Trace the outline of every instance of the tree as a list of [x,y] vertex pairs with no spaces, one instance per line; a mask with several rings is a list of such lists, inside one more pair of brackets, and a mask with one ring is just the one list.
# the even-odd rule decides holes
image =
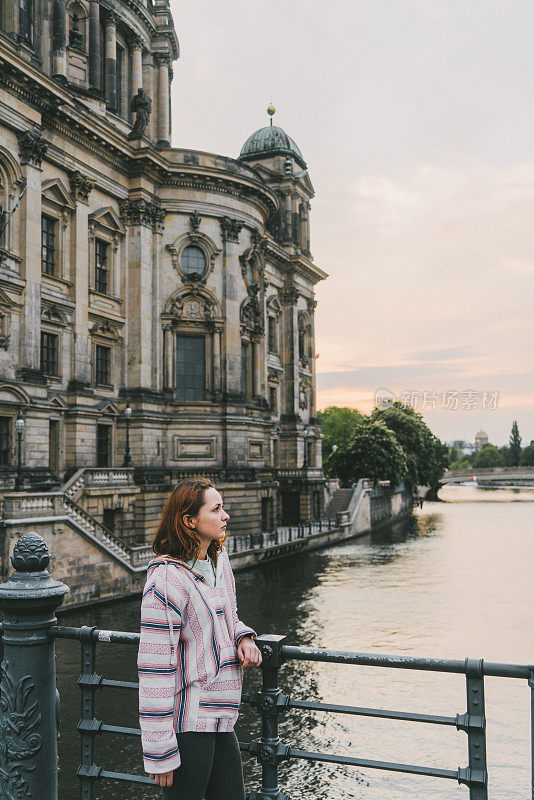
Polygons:
[[510,447],[511,465],[514,466],[518,466],[520,461],[521,453],[521,441],[522,441],[518,428],[517,421],[514,421],[512,427],[509,442]]
[[331,457],[331,472],[338,477],[343,485],[347,486],[362,478],[368,478],[375,483],[381,480],[389,480],[392,485],[397,485],[405,478],[407,466],[404,452],[393,433],[381,420],[362,418],[351,439],[348,447],[339,448]]
[[474,469],[483,468],[489,468],[502,466],[502,457],[497,446],[490,444],[486,444],[475,456],[473,460],[473,465]]
[[448,450],[430,430],[419,413],[414,409],[399,402],[395,402],[391,406],[381,409],[376,408],[371,415],[371,420],[382,420],[395,435],[405,454],[407,462],[407,480],[413,488],[418,485],[437,487],[439,480],[448,464]]
[[323,460],[325,472],[329,475],[331,474],[331,456],[334,445],[341,449],[347,448],[355,430],[364,417],[357,409],[346,407],[329,406],[321,412],[316,413],[323,437],[322,446]]
[[534,439],[530,444],[523,449],[521,454],[520,463],[521,466],[534,466]]

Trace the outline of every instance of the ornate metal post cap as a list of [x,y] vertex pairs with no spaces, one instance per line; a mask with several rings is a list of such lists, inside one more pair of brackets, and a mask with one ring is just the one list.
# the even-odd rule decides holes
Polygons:
[[46,569],[50,562],[50,555],[45,540],[35,532],[28,532],[23,535],[16,544],[11,558],[11,562],[15,570],[5,583],[0,584],[0,605],[6,600],[42,599],[62,597],[69,591],[69,587],[60,581],[54,580]]

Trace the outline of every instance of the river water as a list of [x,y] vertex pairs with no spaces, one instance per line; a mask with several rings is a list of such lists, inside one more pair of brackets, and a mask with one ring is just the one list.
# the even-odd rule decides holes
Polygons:
[[[259,632],[287,635],[287,643],[355,651],[451,658],[474,658],[515,663],[534,663],[534,641],[531,634],[534,593],[532,570],[534,491],[485,491],[470,487],[445,487],[441,494],[446,503],[427,503],[403,524],[381,529],[375,535],[312,553],[296,556],[236,575],[240,617]],[[467,765],[467,736],[455,728],[294,710],[281,719],[280,734],[285,743],[303,749],[453,769]],[[453,716],[466,711],[465,680],[462,676],[376,668],[294,662],[282,666],[279,686],[292,697],[335,703]],[[291,799],[413,800],[455,800],[469,797],[467,788],[452,781],[294,760],[280,766],[280,783]],[[486,682],[489,789],[490,800],[526,800],[530,795],[530,691],[526,682],[489,677]],[[74,772],[80,756],[76,726],[80,711],[79,688],[80,653],[78,643],[59,641],[58,646],[58,685],[62,702],[60,754],[60,800],[79,798],[79,784]],[[91,624],[106,629],[138,631],[138,599],[61,615],[63,625]],[[109,770],[142,773],[139,738],[103,734],[97,741],[95,762]],[[97,693],[97,717],[110,724],[137,727],[137,693],[105,689]],[[113,679],[136,680],[135,648],[103,644],[98,646],[97,671]],[[159,797],[158,789],[106,781],[96,786],[95,797],[104,800],[146,800]],[[241,741],[260,738],[257,713],[244,706],[236,730]],[[244,754],[246,788],[259,788],[259,769],[254,760]],[[244,692],[259,686],[259,672],[246,671]]]

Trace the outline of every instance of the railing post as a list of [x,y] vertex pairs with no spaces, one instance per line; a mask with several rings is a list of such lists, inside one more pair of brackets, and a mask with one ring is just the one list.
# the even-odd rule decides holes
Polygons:
[[94,783],[98,776],[101,769],[94,764],[94,736],[91,729],[95,723],[94,708],[94,691],[101,686],[101,676],[97,675],[95,670],[96,664],[96,644],[93,640],[92,636],[94,628],[83,625],[81,629],[81,640],[82,644],[81,661],[82,672],[78,681],[82,694],[81,710],[82,717],[78,727],[81,734],[81,762],[77,773],[81,783],[81,800],[93,800],[93,791]]
[[528,684],[531,690],[531,798],[534,800],[534,670],[531,669]]
[[260,741],[251,743],[250,752],[256,753],[258,761],[262,767],[262,786],[260,791],[249,792],[249,800],[291,800],[278,786],[278,765],[282,759],[289,758],[289,746],[283,744],[278,735],[278,712],[285,706],[287,699],[282,693],[278,685],[278,672],[283,660],[281,649],[286,640],[286,636],[269,635],[257,636],[256,643],[262,653],[263,660],[261,665],[263,678],[261,691],[256,696],[256,704],[261,714],[262,720],[262,736]]
[[486,725],[483,668],[483,661],[475,659],[466,659],[467,723],[469,766],[469,794],[470,800],[488,800],[487,782],[486,743]]
[[4,615],[2,640],[4,652],[1,667],[0,694],[2,698],[0,710],[0,797],[4,800],[18,800],[22,797],[38,798],[42,800],[58,800],[58,757],[57,750],[59,707],[59,699],[56,688],[56,671],[54,639],[48,635],[50,627],[56,623],[55,611],[62,603],[69,588],[63,582],[53,580],[46,568],[50,561],[50,555],[44,540],[34,532],[28,532],[21,537],[15,546],[11,561],[15,570],[5,583],[0,585],[0,608]]

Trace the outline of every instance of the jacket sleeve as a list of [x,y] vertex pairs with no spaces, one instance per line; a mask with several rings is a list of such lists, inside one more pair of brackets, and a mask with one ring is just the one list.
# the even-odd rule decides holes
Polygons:
[[176,592],[172,593],[169,586],[165,587],[166,568],[158,567],[146,582],[141,607],[141,626],[138,656],[139,694],[139,713],[144,767],[147,773],[165,773],[175,770],[181,763],[174,726],[177,660],[183,608],[180,608]]
[[228,556],[226,554],[227,566],[231,580],[231,585],[232,589],[231,594],[231,602],[234,626],[235,636],[234,638],[236,647],[238,646],[241,639],[248,636],[255,640],[257,635],[255,631],[246,625],[238,618],[237,605],[235,586],[235,581]]

